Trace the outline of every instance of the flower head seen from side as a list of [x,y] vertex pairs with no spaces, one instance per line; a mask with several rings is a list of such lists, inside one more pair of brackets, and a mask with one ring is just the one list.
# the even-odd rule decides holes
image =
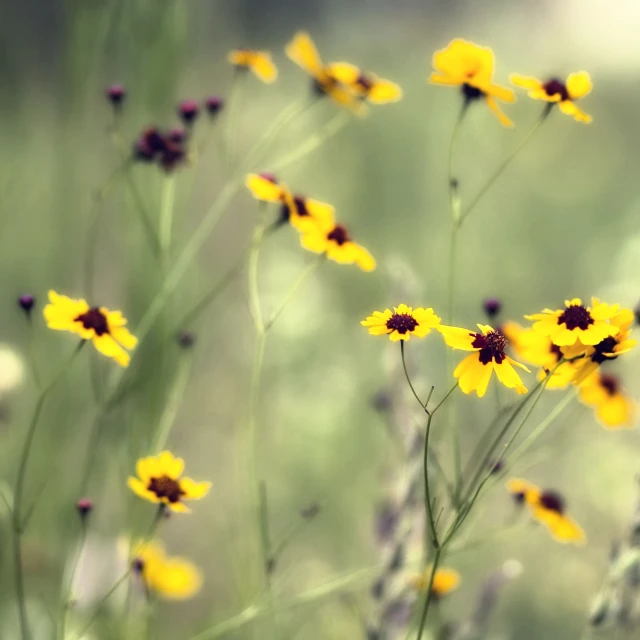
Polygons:
[[471,331],[466,329],[441,325],[437,327],[449,347],[456,349],[473,352],[460,362],[454,371],[454,377],[458,379],[460,388],[466,395],[475,391],[478,397],[484,397],[494,370],[499,381],[507,387],[515,389],[517,393],[526,393],[527,390],[514,367],[515,366],[529,372],[528,368],[507,356],[505,352],[508,342],[504,334],[487,325],[478,324],[479,332]]
[[126,327],[127,322],[120,311],[111,311],[103,307],[91,307],[84,299],[73,299],[50,290],[48,294],[50,303],[44,307],[43,314],[49,328],[55,330],[68,331],[77,335],[83,340],[91,340],[95,348],[104,355],[113,359],[119,364],[124,367],[128,366],[131,358],[125,349],[130,350],[136,348],[137,340]]
[[245,184],[255,198],[266,202],[277,203],[281,204],[280,223],[288,223],[301,233],[313,228],[319,220],[333,219],[335,210],[332,205],[297,194],[291,193],[285,184],[278,181],[276,177],[270,174],[249,174],[245,180]]
[[337,80],[352,91],[356,96],[373,104],[385,104],[399,101],[403,97],[402,89],[395,83],[389,80],[380,78],[371,72],[364,72],[354,65],[344,62],[330,63],[327,67],[327,71],[329,75]]
[[[449,568],[443,567],[436,570],[431,587],[431,591],[433,596],[438,599],[448,594],[457,589],[461,581],[460,574],[456,571]],[[427,590],[431,581],[431,569],[427,569],[425,572],[412,576],[410,580],[410,584],[416,591],[423,592]]]
[[525,316],[526,319],[534,321],[532,329],[542,335],[550,338],[552,343],[560,347],[575,347],[571,354],[572,357],[584,352],[588,346],[596,345],[609,337],[617,335],[621,328],[610,323],[611,318],[616,315],[619,309],[619,305],[609,305],[601,302],[596,298],[592,298],[592,307],[585,306],[579,298],[565,301],[565,308],[557,310],[544,309],[542,313]]
[[555,77],[546,81],[542,81],[535,78],[516,74],[510,75],[510,80],[514,85],[527,90],[529,96],[533,99],[545,101],[550,105],[557,104],[561,112],[572,117],[579,122],[588,123],[592,122],[592,117],[584,112],[576,105],[576,101],[588,95],[593,87],[588,73],[582,71],[575,73],[571,73],[565,82]]
[[432,308],[414,308],[401,303],[398,307],[394,307],[393,311],[387,308],[384,312],[374,311],[372,315],[361,321],[361,325],[367,327],[371,335],[388,335],[391,341],[408,341],[412,335],[416,337],[424,337],[440,324],[440,318],[434,313]]
[[164,505],[176,512],[189,512],[190,510],[182,501],[200,499],[207,495],[211,486],[211,482],[196,482],[190,478],[181,476],[184,469],[184,461],[180,458],[176,458],[168,451],[163,451],[159,455],[139,459],[136,468],[138,478],[129,476],[128,485],[135,494],[153,503]]
[[314,217],[315,223],[301,233],[301,245],[306,249],[315,253],[326,254],[327,258],[341,264],[357,264],[363,271],[371,271],[375,269],[376,264],[375,260],[368,250],[353,241],[347,228],[343,225],[335,222],[333,215],[326,215],[322,218]]
[[435,71],[429,76],[429,82],[447,86],[457,86],[461,87],[464,99],[467,103],[484,98],[490,108],[504,126],[513,126],[512,122],[502,111],[496,101],[511,103],[515,101],[515,95],[513,91],[493,83],[494,61],[494,55],[492,49],[461,39],[453,39],[446,48],[436,51],[433,56],[433,64]]
[[586,540],[586,535],[580,526],[573,520],[566,515],[566,503],[564,499],[558,492],[551,490],[542,490],[527,481],[520,479],[512,479],[507,482],[507,489],[519,504],[526,504],[533,518],[545,525],[553,538],[562,543],[584,544]]
[[579,385],[579,399],[586,405],[595,409],[596,418],[606,428],[612,429],[621,428],[633,428],[637,406],[636,402],[625,393],[618,377],[600,370],[596,370]]
[[144,584],[145,588],[162,598],[173,600],[182,600],[190,598],[200,591],[203,581],[202,575],[199,569],[186,558],[167,556],[164,547],[159,541],[153,540],[147,542],[139,541],[133,547],[131,556],[134,572],[140,576]]
[[246,49],[238,49],[230,52],[227,57],[229,63],[233,64],[238,69],[245,69],[250,71],[263,82],[270,83],[276,80],[278,73],[277,68],[273,62],[269,52]]
[[331,72],[329,66],[324,64],[309,34],[305,32],[298,32],[287,46],[286,51],[287,56],[313,79],[314,90],[320,95],[326,95],[335,102],[359,115],[364,115],[366,109],[362,102],[352,90],[337,79]]

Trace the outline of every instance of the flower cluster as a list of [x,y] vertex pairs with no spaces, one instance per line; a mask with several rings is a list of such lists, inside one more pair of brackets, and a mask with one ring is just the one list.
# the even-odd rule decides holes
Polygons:
[[187,154],[186,144],[186,136],[181,130],[175,130],[164,132],[155,127],[151,127],[146,129],[136,141],[134,147],[134,158],[138,161],[148,163],[156,163],[166,171],[171,171],[184,162]]

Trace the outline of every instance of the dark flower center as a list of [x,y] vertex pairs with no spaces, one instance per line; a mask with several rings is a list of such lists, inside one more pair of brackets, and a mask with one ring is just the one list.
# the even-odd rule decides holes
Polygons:
[[558,345],[552,344],[551,343],[550,352],[555,355],[557,361],[559,361],[563,356],[561,349]]
[[619,388],[619,382],[617,378],[610,374],[600,373],[600,383],[602,387],[606,390],[609,395],[613,396],[618,392]]
[[85,329],[92,329],[98,337],[109,333],[109,328],[106,316],[97,307],[93,307],[83,314],[78,316],[73,320],[76,322],[81,322]]
[[614,337],[608,337],[595,346],[595,352],[591,355],[591,360],[599,364],[607,360],[612,360],[618,357],[614,355],[605,355],[612,353],[614,348],[618,343]]
[[410,314],[393,314],[391,318],[387,321],[386,326],[389,330],[394,330],[403,335],[414,330],[419,324]]
[[327,235],[327,239],[336,242],[340,246],[350,241],[350,238],[347,230],[344,226],[340,225],[336,225],[332,231]]
[[589,312],[583,305],[571,305],[566,308],[558,318],[558,324],[565,324],[567,328],[572,331],[578,328],[585,331],[594,321]]
[[362,74],[356,79],[356,84],[361,87],[364,91],[368,93],[373,87],[373,83],[371,79],[364,74]]
[[565,502],[562,496],[556,492],[552,491],[544,491],[539,498],[539,504],[545,509],[556,512],[559,514],[563,513],[566,507]]
[[548,96],[553,96],[559,94],[561,97],[561,101],[568,100],[570,99],[567,89],[564,83],[558,79],[554,78],[544,84],[543,88]]
[[504,351],[508,343],[504,335],[497,331],[492,331],[485,335],[476,333],[477,334],[470,334],[475,336],[472,346],[480,349],[479,354],[480,362],[485,365],[490,363],[493,359],[497,364],[501,364],[506,357]]
[[462,84],[462,93],[465,99],[469,101],[473,100],[477,100],[483,96],[483,92],[481,90],[466,83]]
[[156,494],[158,498],[167,498],[170,503],[176,503],[180,501],[181,496],[185,494],[178,481],[165,475],[157,478],[151,478],[147,487],[148,490]]
[[[301,196],[293,196],[293,205],[295,209],[296,214],[301,217],[310,216],[309,212],[306,205],[305,199]],[[285,201],[282,206],[280,216],[280,221],[284,223],[289,221],[291,213],[289,205]]]
[[517,492],[513,494],[513,498],[516,503],[516,504],[520,505],[524,504],[526,497],[526,496],[525,492]]

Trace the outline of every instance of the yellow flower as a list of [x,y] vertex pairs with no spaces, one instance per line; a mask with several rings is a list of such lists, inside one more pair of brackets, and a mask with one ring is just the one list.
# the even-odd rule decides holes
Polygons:
[[408,341],[412,334],[417,337],[425,337],[431,330],[439,325],[441,319],[434,313],[432,308],[414,308],[401,304],[392,311],[388,308],[384,312],[374,311],[372,315],[361,321],[361,325],[368,327],[370,335],[389,335],[390,341]]
[[525,329],[515,322],[507,321],[500,327],[502,331],[518,358],[528,363],[541,368],[538,374],[538,380],[542,380],[552,373],[546,384],[547,389],[559,389],[564,388],[572,382],[576,374],[576,364],[568,361],[558,365],[563,355],[562,349],[552,343],[549,338],[529,328]]
[[167,556],[163,545],[159,541],[139,542],[133,547],[132,554],[133,568],[141,577],[146,588],[165,599],[181,600],[190,598],[200,590],[203,582],[202,574],[197,567],[184,558]]
[[128,484],[134,493],[151,502],[166,505],[175,512],[187,512],[191,510],[183,504],[183,500],[193,500],[203,498],[208,492],[211,486],[211,482],[197,482],[187,477],[181,477],[184,467],[184,461],[180,458],[176,458],[168,451],[163,451],[156,457],[152,456],[138,459],[136,469],[138,478],[129,477]]
[[535,78],[516,74],[510,76],[511,83],[528,91],[531,98],[557,104],[559,109],[564,113],[574,117],[576,121],[587,123],[592,122],[592,117],[579,109],[575,103],[575,101],[586,96],[593,89],[589,74],[584,71],[570,74],[565,82],[556,78],[543,82]]
[[244,183],[256,199],[267,202],[278,203],[282,205],[280,218],[282,223],[288,222],[300,232],[304,232],[315,227],[319,220],[333,219],[335,210],[332,205],[296,194],[292,194],[287,187],[270,174],[249,174]]
[[346,227],[340,224],[335,223],[333,215],[326,215],[321,218],[316,216],[314,225],[303,231],[301,237],[301,245],[308,250],[317,253],[325,253],[328,258],[341,264],[357,264],[363,271],[371,271],[375,269],[376,263],[371,254],[363,247],[353,242]]
[[492,80],[494,68],[494,54],[490,48],[480,46],[462,39],[454,39],[446,48],[436,51],[433,56],[433,65],[436,70],[429,78],[430,83],[451,86],[460,86],[466,101],[484,98],[490,108],[504,126],[514,126],[511,121],[501,110],[495,100],[511,103],[515,101],[515,93],[509,89],[493,84]]
[[374,104],[384,104],[399,101],[402,97],[402,89],[395,83],[389,80],[379,78],[371,72],[364,72],[354,65],[345,62],[331,63],[327,66],[328,74],[344,85],[350,88],[353,93],[361,99],[364,99]]
[[619,328],[619,332],[614,336],[607,337],[599,343],[587,349],[584,358],[575,361],[575,367],[577,372],[574,379],[574,384],[579,384],[592,374],[604,361],[616,359],[620,355],[630,350],[636,345],[637,341],[629,337],[635,314],[629,309],[621,309],[610,320],[612,326]]
[[513,365],[529,372],[528,368],[512,359],[504,353],[508,343],[504,335],[500,332],[487,325],[478,325],[480,333],[460,328],[441,325],[436,328],[443,336],[447,345],[453,348],[474,352],[461,361],[454,371],[454,375],[459,381],[460,389],[467,394],[476,391],[478,398],[485,395],[493,370],[500,382],[509,388],[514,388],[519,394],[527,391]]
[[50,329],[67,331],[77,334],[84,340],[92,340],[95,348],[104,355],[113,359],[123,367],[129,366],[130,358],[129,354],[124,350],[136,348],[137,340],[126,328],[127,321],[119,311],[110,311],[103,307],[90,307],[84,299],[77,300],[58,294],[51,289],[48,294],[50,304],[46,305],[43,311],[47,325]]
[[580,526],[565,514],[566,508],[565,501],[561,495],[554,491],[548,490],[543,491],[527,481],[519,479],[512,479],[507,482],[507,490],[513,494],[516,500],[521,503],[526,503],[535,519],[544,524],[555,539],[560,542],[565,543],[584,544],[586,540],[586,535]]
[[[433,595],[437,598],[439,598],[455,590],[459,585],[460,581],[460,577],[459,573],[452,569],[448,568],[437,568],[431,589]],[[416,590],[422,592],[429,588],[431,577],[431,569],[427,569],[424,573],[410,577],[410,585]]]
[[271,83],[277,78],[278,72],[276,67],[272,61],[270,53],[265,51],[260,51],[245,49],[238,49],[230,52],[227,57],[229,62],[239,68],[243,68],[251,70],[260,80],[266,83]]
[[611,336],[615,336],[620,332],[620,328],[608,322],[618,311],[619,305],[609,305],[601,302],[596,298],[592,298],[592,308],[584,306],[579,298],[565,301],[565,308],[558,310],[544,309],[542,313],[525,316],[528,320],[536,321],[532,326],[533,330],[544,336],[548,336],[555,345],[562,347],[575,346],[576,350],[571,352],[570,357],[579,355],[585,351],[585,347],[596,345]]
[[607,428],[632,428],[636,410],[636,403],[622,391],[619,379],[613,375],[597,370],[584,380],[579,387],[580,400],[587,405],[594,408],[597,419]]
[[287,56],[313,78],[315,90],[321,95],[326,95],[342,106],[346,107],[358,115],[363,115],[366,109],[358,98],[349,88],[344,86],[330,71],[329,67],[323,63],[309,34],[305,32],[298,32],[287,46],[286,51]]

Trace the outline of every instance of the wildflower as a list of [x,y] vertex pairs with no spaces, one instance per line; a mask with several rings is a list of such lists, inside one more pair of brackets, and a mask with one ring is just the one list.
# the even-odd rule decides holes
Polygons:
[[28,316],[31,312],[35,303],[35,297],[30,294],[22,294],[18,299],[18,304],[20,307]]
[[547,102],[550,106],[557,103],[559,110],[568,115],[573,116],[576,121],[587,123],[592,122],[592,117],[579,109],[575,103],[575,101],[588,95],[593,87],[588,73],[582,71],[575,73],[571,73],[565,82],[557,78],[553,78],[545,82],[541,81],[535,78],[513,74],[509,78],[513,85],[528,90],[529,97]]
[[51,289],[48,294],[50,304],[46,305],[43,311],[48,328],[55,330],[69,331],[78,335],[84,340],[92,340],[94,347],[102,354],[113,359],[123,367],[129,366],[130,356],[124,349],[132,350],[137,346],[137,339],[130,333],[126,327],[127,322],[120,311],[110,311],[103,307],[90,307],[84,299],[77,300],[58,294]]
[[186,512],[190,511],[181,501],[200,499],[207,494],[211,486],[211,482],[197,482],[187,477],[181,477],[184,467],[184,461],[180,458],[176,458],[168,451],[163,451],[157,457],[152,456],[138,460],[136,468],[138,478],[129,477],[128,484],[134,493],[150,502],[166,505],[175,512]]
[[515,388],[516,392],[521,394],[527,391],[513,365],[529,372],[528,368],[507,356],[505,352],[508,342],[504,335],[500,332],[487,325],[478,325],[480,333],[460,328],[440,325],[437,328],[443,336],[447,345],[453,348],[474,352],[461,361],[454,371],[454,375],[459,381],[460,389],[467,394],[476,391],[478,397],[483,397],[486,391],[494,370],[500,382],[509,388]]
[[167,556],[163,545],[158,541],[150,541],[146,542],[138,542],[133,549],[133,568],[142,578],[145,588],[166,599],[181,600],[189,598],[196,594],[201,588],[203,580],[201,573],[197,567],[184,558]]
[[167,136],[168,140],[178,145],[182,144],[186,141],[187,137],[187,132],[181,128],[177,127],[170,130]]
[[255,198],[259,200],[281,204],[280,223],[289,223],[300,232],[315,228],[317,221],[333,221],[335,209],[332,205],[296,194],[292,194],[283,183],[279,183],[275,176],[264,173],[262,174],[249,174],[245,180],[245,184]]
[[193,100],[184,100],[179,104],[178,109],[178,114],[186,126],[190,126],[194,123],[197,118],[199,114],[199,106],[197,102]]
[[414,308],[401,303],[398,307],[394,307],[393,311],[387,308],[384,312],[376,311],[360,323],[368,328],[371,335],[389,335],[390,341],[408,341],[412,334],[417,337],[424,337],[430,333],[431,329],[437,327],[440,323],[440,319],[434,312],[432,308]]
[[289,58],[312,77],[314,89],[319,95],[326,95],[339,104],[360,115],[364,114],[364,107],[359,99],[349,88],[344,86],[331,72],[331,68],[323,63],[309,34],[305,32],[298,32],[286,48],[286,53]]
[[82,498],[77,501],[76,505],[76,509],[83,521],[89,514],[93,509],[93,504],[91,500],[87,498]]
[[382,104],[399,101],[402,97],[402,89],[395,83],[389,80],[378,78],[373,72],[364,72],[354,65],[343,62],[332,63],[327,66],[327,71],[329,75],[344,85],[350,88],[353,93],[358,97],[375,104]]
[[[439,568],[436,571],[431,588],[432,593],[436,598],[440,598],[456,589],[460,582],[460,577],[459,573],[452,569],[446,568]],[[429,586],[431,579],[431,569],[427,569],[424,573],[412,577],[410,581],[412,587],[418,591],[425,591]]]
[[207,98],[205,102],[205,107],[209,115],[213,117],[217,115],[223,108],[225,102],[220,98],[216,96],[212,96]]
[[494,68],[494,54],[490,48],[480,46],[462,39],[455,39],[445,48],[435,52],[433,56],[433,65],[436,70],[429,78],[430,83],[451,86],[461,86],[464,99],[467,103],[483,98],[504,126],[513,126],[511,120],[501,111],[496,100],[512,103],[515,99],[515,93],[509,89],[493,84],[492,79]]
[[601,342],[608,337],[617,335],[621,329],[617,326],[613,325],[608,322],[618,311],[619,305],[609,305],[601,302],[596,298],[592,298],[592,308],[584,306],[579,298],[565,301],[565,308],[558,310],[544,309],[542,313],[525,316],[526,319],[535,321],[531,328],[544,336],[548,336],[555,345],[562,347],[575,345],[578,351],[577,356],[584,346],[595,345]]
[[239,49],[230,52],[227,57],[229,62],[239,69],[246,69],[250,70],[263,82],[270,83],[276,80],[278,73],[277,69],[272,60],[269,52],[244,49]]
[[507,482],[507,488],[519,501],[527,504],[534,518],[545,525],[553,537],[559,542],[581,544],[587,541],[584,532],[579,525],[565,514],[566,506],[564,498],[557,492],[550,490],[541,490],[534,485],[524,480],[518,479],[512,479]]
[[620,381],[616,376],[597,370],[584,380],[579,387],[579,396],[583,403],[594,408],[597,419],[607,428],[632,427],[635,415],[636,406],[634,401],[623,392]]
[[125,88],[118,84],[115,84],[108,87],[105,92],[107,98],[114,108],[120,108],[122,105],[126,97],[126,93]]
[[491,319],[495,318],[500,312],[502,307],[501,301],[495,298],[491,298],[484,301],[483,308],[488,318]]
[[376,263],[371,254],[363,247],[353,242],[346,227],[335,222],[332,214],[320,217],[314,216],[315,223],[302,231],[301,240],[301,245],[308,250],[317,253],[325,253],[329,259],[342,264],[357,264],[363,271],[371,271],[375,269]]

